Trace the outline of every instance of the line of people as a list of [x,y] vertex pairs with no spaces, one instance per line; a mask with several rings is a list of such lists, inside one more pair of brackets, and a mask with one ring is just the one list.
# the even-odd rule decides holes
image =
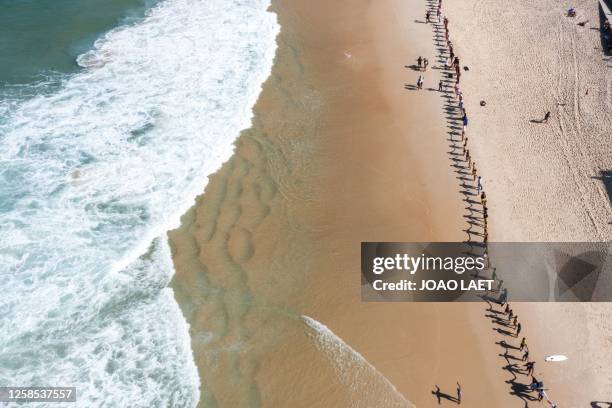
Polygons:
[[[460,60],[454,51],[453,44],[450,38],[449,19],[445,16],[442,20],[448,56],[443,52],[444,69],[447,73],[448,78],[454,81],[454,99],[461,114],[462,126],[460,142],[463,156],[467,164],[467,168],[480,200],[482,211],[483,228],[482,241],[485,247],[484,251],[488,262],[488,267],[492,272],[492,279],[498,282],[497,290],[500,294],[500,303],[505,307],[504,312],[507,317],[507,322],[514,327],[514,337],[518,337],[522,331],[522,326],[516,315],[507,303],[508,293],[507,289],[503,287],[503,280],[498,280],[495,268],[491,268],[487,245],[488,241],[488,216],[487,197],[482,184],[482,179],[477,170],[469,149],[467,132],[468,118],[464,103],[463,95],[459,86],[461,75]],[[556,404],[551,401],[546,394],[543,383],[534,377],[535,361],[530,360],[529,348],[525,337],[523,337],[518,348],[522,355],[524,374],[533,378],[528,388],[533,392],[537,392],[538,400],[542,401],[545,397],[551,408],[558,408]],[[438,0],[434,9],[439,24],[442,14],[442,0]],[[426,15],[426,23],[432,22],[432,12],[429,8]],[[438,87],[439,92],[445,92],[444,80],[440,80]],[[423,77],[419,76],[420,87],[417,88],[422,89]],[[545,120],[547,120],[551,113],[547,113]],[[457,402],[461,403],[460,396]]]
[[[534,375],[536,361],[530,360],[530,355],[526,337],[523,337],[517,349],[522,354],[520,358],[524,362],[523,366],[523,370],[517,371],[532,378],[528,388],[529,393],[537,392],[537,400],[541,401],[545,399],[551,408],[559,408],[553,401],[551,401],[546,393],[547,389],[544,388],[544,383],[536,379]],[[503,280],[500,280],[496,290],[501,293],[500,300],[502,307],[505,306],[503,312],[506,317],[506,322],[514,328],[515,332],[513,336],[518,338],[522,330],[522,326],[517,316],[506,300],[507,296],[507,290],[501,286],[503,286]],[[497,278],[495,270],[494,269],[492,276],[494,280]]]

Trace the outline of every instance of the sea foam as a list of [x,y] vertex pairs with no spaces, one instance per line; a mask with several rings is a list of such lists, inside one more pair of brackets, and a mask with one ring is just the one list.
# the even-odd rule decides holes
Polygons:
[[360,354],[339,337],[324,324],[308,316],[302,315],[301,319],[310,329],[309,335],[313,338],[317,347],[326,357],[334,369],[340,381],[350,393],[352,407],[365,408],[374,406],[384,408],[414,408],[415,406],[402,395],[389,380]]
[[180,215],[190,207],[207,182],[207,177],[232,155],[233,142],[241,130],[250,126],[253,106],[272,65],[279,27],[265,0],[166,0],[153,7],[142,21],[107,32],[78,62],[85,69],[64,79],[57,91],[19,101],[1,101],[0,109],[0,213],[0,384],[20,386],[77,386],[77,406],[126,406],[137,407],[196,406],[199,382],[190,349],[187,326],[167,286],[173,272],[165,232],[178,225]]

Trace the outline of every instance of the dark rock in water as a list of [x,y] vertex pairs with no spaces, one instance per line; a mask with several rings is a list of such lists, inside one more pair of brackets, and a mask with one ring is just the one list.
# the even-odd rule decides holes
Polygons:
[[483,100],[480,101],[480,106],[486,106],[486,102]]
[[467,71],[469,71],[469,67],[468,66],[464,66],[464,70]]

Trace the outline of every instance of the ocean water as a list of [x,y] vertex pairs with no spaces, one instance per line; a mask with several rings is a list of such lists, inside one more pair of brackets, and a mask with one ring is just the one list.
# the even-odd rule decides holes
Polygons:
[[[241,130],[250,126],[251,109],[271,68],[279,29],[275,15],[267,11],[269,0],[166,0],[155,3],[124,2],[99,25],[69,31],[73,34],[43,59],[38,42],[28,54],[26,41],[18,47],[0,47],[3,61],[14,52],[17,63],[3,68],[0,83],[0,303],[0,384],[19,386],[77,386],[77,406],[142,407],[195,406],[199,397],[199,381],[191,352],[187,326],[167,285],[173,273],[166,235],[202,191],[210,175],[233,153],[233,142]],[[1,21],[7,21],[29,2],[0,2]],[[84,26],[88,18],[75,13],[73,19]],[[102,8],[110,2],[90,2],[91,8]],[[44,40],[54,44],[52,29]],[[63,1],[45,2],[60,9]],[[17,38],[20,32],[2,33]],[[34,21],[31,30],[41,25]]]
[[0,5],[0,84],[22,84],[45,79],[55,74],[74,72],[78,67],[75,60],[78,55],[89,50],[100,34],[117,26],[136,22],[142,19],[146,10],[153,6],[158,0],[1,0]]

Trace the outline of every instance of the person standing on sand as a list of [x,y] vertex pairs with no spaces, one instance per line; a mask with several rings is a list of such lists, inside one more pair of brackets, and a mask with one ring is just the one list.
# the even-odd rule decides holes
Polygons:
[[[501,296],[503,300],[502,305],[506,303],[507,303],[508,293],[507,288],[503,288],[501,291]],[[509,312],[513,313],[512,310]],[[503,282],[503,281],[504,280],[500,281]]]
[[543,382],[541,382],[532,375],[532,381],[530,385],[531,390],[535,390],[542,389],[544,385]]
[[438,88],[439,92],[444,92],[444,84],[442,80],[441,81],[440,79]]
[[422,58],[420,55],[417,60],[417,65],[419,70],[421,70],[422,64],[423,59]]
[[529,357],[529,351],[527,348],[523,354],[522,361],[527,361]]
[[534,371],[535,362],[534,361],[530,361],[525,364],[525,368],[527,369],[527,374],[525,375],[532,375]]
[[424,79],[422,75],[419,75],[417,82],[417,89],[422,89]]
[[520,349],[521,351],[527,346],[526,341],[526,339],[527,338],[523,337],[521,342],[520,345]]
[[465,130],[467,128],[468,124],[468,118],[465,111],[464,111],[462,119],[463,123],[463,129]]
[[551,115],[551,112],[549,111],[547,111],[544,116],[543,120],[542,121],[543,123],[547,123]]
[[460,406],[462,399],[462,388],[459,382],[457,382],[457,402]]
[[[481,189],[482,191],[481,176],[478,176],[477,181],[477,193],[480,193]],[[475,172],[475,167],[474,169],[474,174]]]
[[426,23],[429,23],[430,21],[430,11],[427,11],[426,14]]
[[521,323],[519,323],[516,326],[517,328],[516,334],[517,338],[520,333],[522,329],[522,327]]
[[429,63],[427,58],[424,58],[423,62],[424,70],[425,71],[426,71]]
[[538,401],[542,401],[542,398],[543,400],[545,394],[543,389],[539,389],[538,392]]
[[445,18],[443,20],[445,29],[448,29],[448,25],[449,21],[447,17],[443,17]]
[[438,22],[440,21],[441,13],[441,9],[439,6],[437,9],[437,18]]

